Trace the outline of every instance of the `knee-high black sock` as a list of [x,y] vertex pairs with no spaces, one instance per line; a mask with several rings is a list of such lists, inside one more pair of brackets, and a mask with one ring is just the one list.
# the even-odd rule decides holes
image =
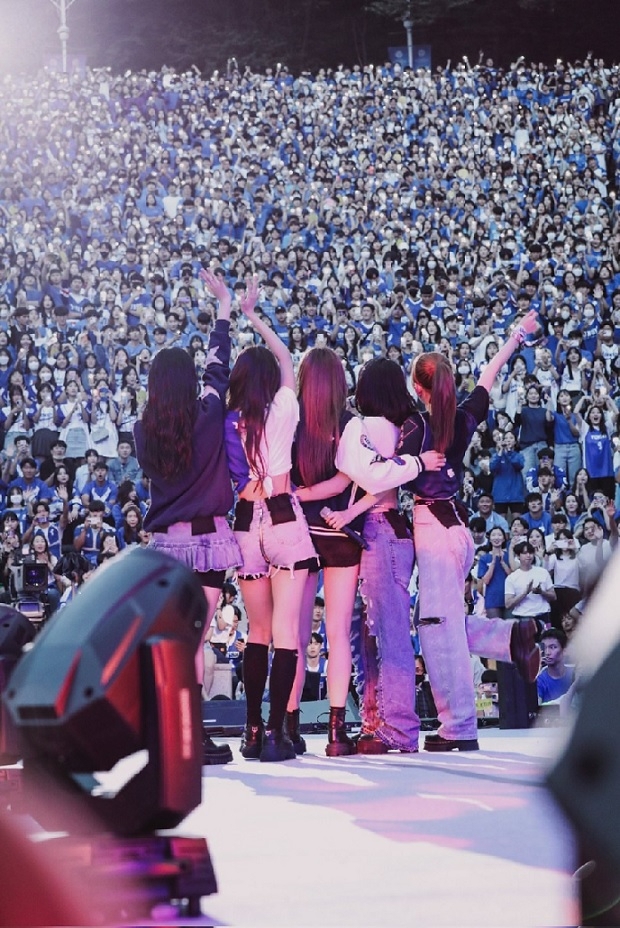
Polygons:
[[283,723],[287,704],[295,678],[298,652],[294,650],[275,648],[270,677],[270,709],[268,725],[268,729],[281,730]]
[[243,654],[243,674],[246,700],[247,704],[247,721],[249,726],[258,726],[262,723],[261,705],[268,674],[268,646],[255,643],[248,643]]

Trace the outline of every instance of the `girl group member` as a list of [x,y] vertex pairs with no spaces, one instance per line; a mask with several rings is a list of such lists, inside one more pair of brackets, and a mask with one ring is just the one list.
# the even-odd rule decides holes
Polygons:
[[[357,744],[358,753],[385,753],[391,749],[414,752],[418,749],[419,720],[415,714],[414,657],[410,639],[409,616],[410,599],[408,589],[414,558],[411,532],[397,509],[397,485],[419,474],[425,467],[436,468],[443,464],[443,456],[432,451],[419,458],[392,459],[402,423],[413,410],[403,371],[398,364],[387,359],[374,359],[362,368],[356,392],[356,405],[364,418],[351,417],[344,429],[335,456],[335,464],[340,473],[330,481],[297,491],[303,500],[322,499],[350,484],[351,480],[380,496],[369,495],[344,511],[333,511],[324,517],[332,528],[340,529],[354,516],[371,507],[364,522],[363,537],[367,547],[362,552],[360,564],[361,593],[365,604],[365,621],[362,626],[358,667],[358,686],[361,690],[363,732]],[[344,739],[334,724],[335,731],[330,732],[330,741],[343,744]],[[331,710],[335,723],[345,719],[341,706]],[[350,668],[350,645],[347,641],[347,685]],[[326,618],[329,614],[329,604],[326,600]],[[332,647],[330,638],[330,664],[332,659]],[[390,599],[384,594],[389,586]],[[330,691],[330,705],[335,701]],[[350,616],[345,627],[350,629]]]
[[535,311],[526,316],[484,370],[475,389],[461,406],[457,407],[452,368],[438,352],[422,354],[415,361],[412,373],[414,389],[426,408],[424,413],[415,413],[404,425],[400,451],[418,453],[433,448],[446,454],[446,464],[437,472],[424,472],[410,484],[416,498],[414,509],[414,531],[419,570],[420,640],[441,723],[438,732],[425,738],[425,749],[431,751],[478,750],[474,687],[471,672],[470,652],[505,661],[514,660],[523,676],[532,681],[538,672],[539,660],[535,642],[536,626],[532,621],[516,622],[463,615],[463,591],[474,553],[471,533],[455,502],[460,482],[465,451],[478,424],[487,417],[490,389],[500,369],[538,325]]
[[[204,674],[204,639],[216,609],[227,569],[241,565],[239,548],[226,519],[233,500],[224,442],[225,398],[229,380],[230,341],[229,328],[231,295],[219,278],[204,270],[202,279],[218,301],[217,321],[210,335],[209,350],[210,362],[205,370],[202,393],[197,399],[198,383],[193,361],[187,352],[179,348],[164,349],[155,356],[149,375],[149,394],[142,420],[137,422],[134,430],[136,454],[143,470],[151,479],[151,505],[144,521],[145,530],[152,532],[151,546],[181,561],[198,574],[207,604],[207,614],[202,639],[196,654],[197,681],[201,691]],[[215,746],[208,736],[204,744],[204,763],[215,764],[233,760],[228,745]]]
[[[296,674],[299,634],[299,620],[309,567],[316,566],[317,558],[299,501],[291,493],[291,449],[299,417],[293,365],[288,349],[271,328],[260,319],[254,309],[258,296],[258,283],[253,279],[239,308],[267,346],[249,346],[238,356],[231,374],[226,429],[226,444],[231,475],[239,496],[235,509],[234,532],[241,551],[242,565],[238,575],[249,624],[248,639],[244,654],[243,671],[248,716],[240,750],[245,759],[279,761],[295,758],[295,748],[283,729],[287,704]],[[268,674],[270,709],[266,729],[261,714],[261,705]],[[269,645],[275,650],[269,671]]]
[[[329,736],[326,752],[329,757],[356,753],[355,743],[346,735],[345,708],[351,673],[351,623],[358,582],[361,546],[343,532],[332,529],[321,516],[321,509],[340,510],[346,508],[351,494],[344,490],[340,494],[314,501],[304,501],[303,491],[298,491],[314,545],[323,568],[326,631],[329,643],[329,660],[327,666],[327,685],[330,704]],[[343,430],[353,414],[346,410],[347,384],[341,360],[331,348],[312,348],[300,364],[298,386],[300,410],[300,418],[294,449],[295,465],[292,478],[298,486],[309,487],[336,476],[335,456]],[[306,664],[306,648],[310,639],[313,612],[317,589],[318,571],[313,570],[308,573],[301,615],[298,669],[287,711],[287,730],[299,754],[305,752],[305,744],[299,733],[299,702],[304,683]],[[358,521],[350,527],[359,532],[363,524]]]

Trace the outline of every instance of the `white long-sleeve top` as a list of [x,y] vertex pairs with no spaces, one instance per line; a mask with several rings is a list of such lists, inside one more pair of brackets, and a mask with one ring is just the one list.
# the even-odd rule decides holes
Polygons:
[[406,454],[394,458],[394,453],[399,440],[400,430],[384,417],[354,417],[347,424],[341,436],[336,456],[336,467],[369,493],[376,494],[396,487],[415,479],[424,468],[419,457]]

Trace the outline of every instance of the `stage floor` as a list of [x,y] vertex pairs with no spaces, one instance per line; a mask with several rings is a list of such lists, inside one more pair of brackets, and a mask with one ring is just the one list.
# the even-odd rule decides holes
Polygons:
[[559,732],[553,729],[508,731],[482,729],[479,753],[400,755],[330,759],[324,755],[325,735],[308,736],[308,755],[279,765],[244,761],[238,753],[239,738],[228,739],[236,759],[231,764],[204,769],[202,805],[185,820],[179,832],[207,837],[219,885],[219,894],[203,899],[204,924],[239,926],[458,926],[566,926],[578,924],[578,912],[572,880],[574,849],[570,831],[541,782]]

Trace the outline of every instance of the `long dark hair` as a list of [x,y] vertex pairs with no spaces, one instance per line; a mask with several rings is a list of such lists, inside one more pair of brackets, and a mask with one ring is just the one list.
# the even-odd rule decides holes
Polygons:
[[453,442],[454,437],[456,406],[456,395],[455,382],[451,364],[447,358],[439,352],[421,353],[415,360],[412,371],[412,380],[430,394],[430,421],[434,450],[444,453]]
[[386,358],[376,358],[367,362],[360,371],[355,395],[357,408],[363,416],[383,416],[399,428],[415,410],[415,404],[407,388],[406,380],[403,370],[397,363]]
[[245,453],[253,471],[259,475],[259,481],[265,478],[265,463],[260,452],[260,447],[269,408],[280,386],[280,370],[276,358],[268,348],[259,345],[246,348],[239,355],[231,372],[228,399],[228,410],[239,410],[241,422],[245,435]]
[[197,376],[193,362],[187,351],[174,347],[161,350],[155,357],[149,371],[148,386],[148,398],[142,418],[146,456],[163,478],[172,479],[186,472],[191,466],[193,451],[192,439],[193,429],[197,414]]
[[[121,536],[127,546],[139,540],[139,533],[142,529],[143,525],[142,516],[139,506],[133,504],[128,507],[124,514],[123,522],[121,528]],[[128,525],[126,517],[131,510],[136,513],[139,519],[137,527],[133,529]]]
[[304,357],[299,367],[298,388],[300,419],[296,440],[298,468],[304,484],[310,486],[332,476],[334,471],[334,460],[340,437],[340,418],[345,407],[347,394],[347,386],[342,361],[331,348],[313,348]]

